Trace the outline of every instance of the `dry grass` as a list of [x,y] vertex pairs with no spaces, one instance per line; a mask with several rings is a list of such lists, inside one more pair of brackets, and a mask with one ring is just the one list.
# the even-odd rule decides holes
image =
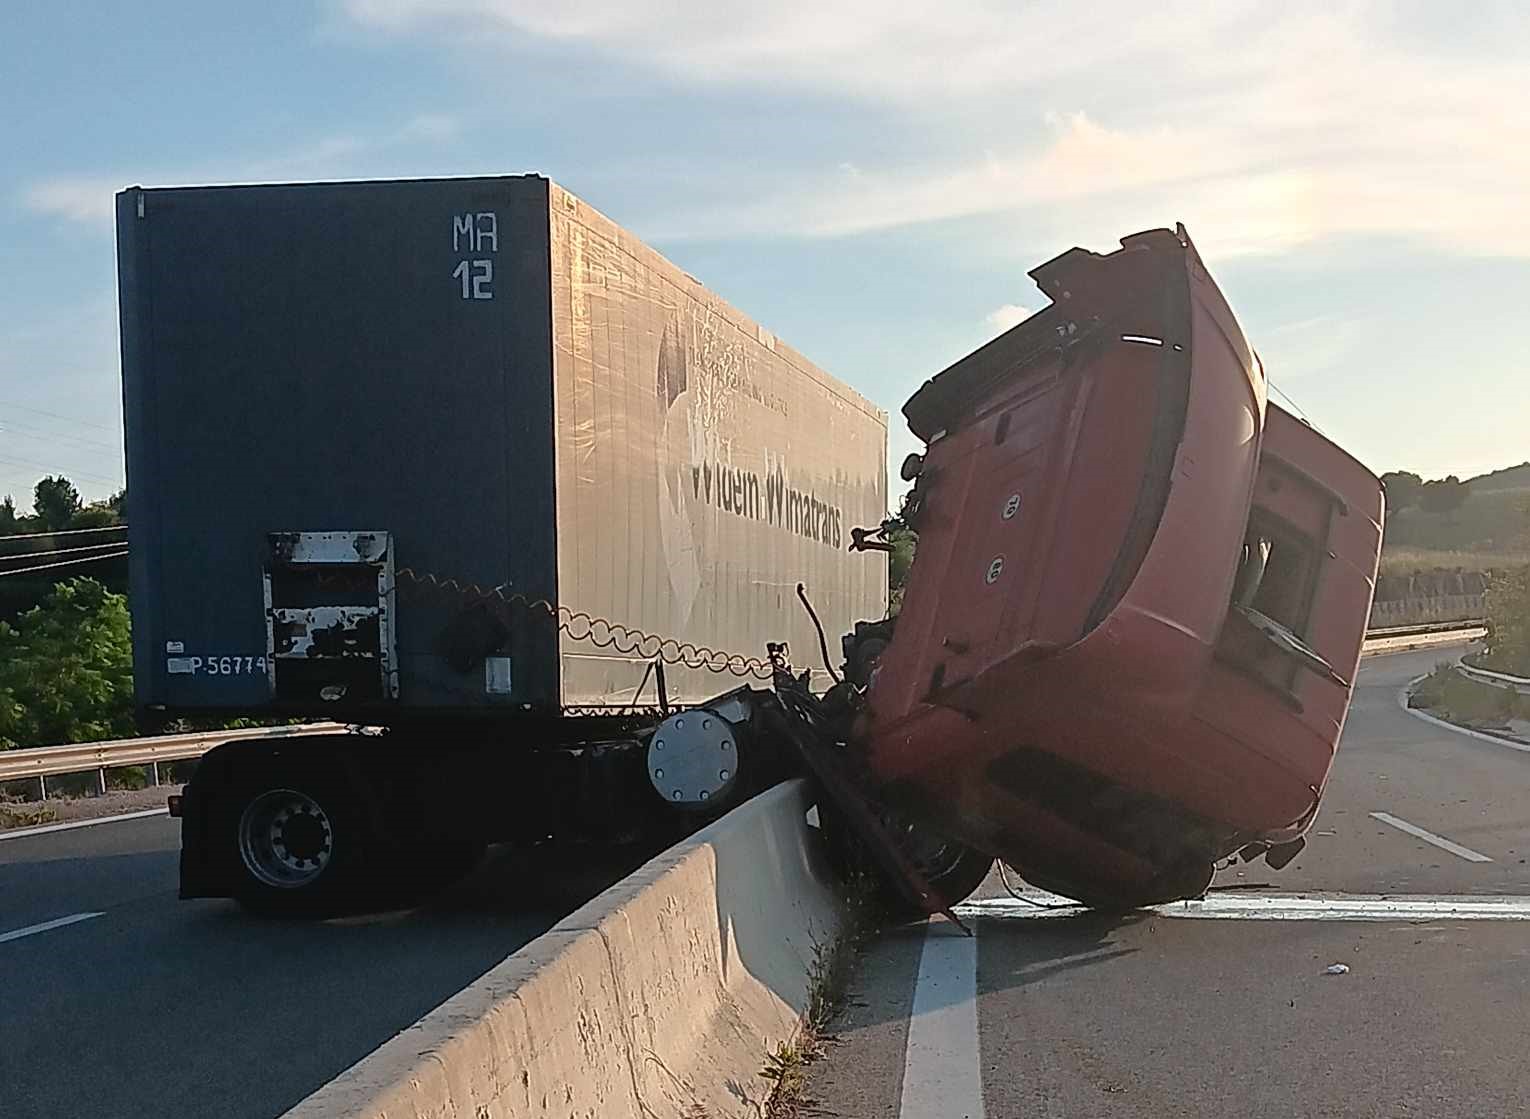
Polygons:
[[1530,699],[1518,696],[1512,691],[1469,679],[1454,671],[1450,663],[1442,663],[1415,687],[1410,696],[1409,705],[1425,710],[1448,721],[1470,727],[1495,730],[1507,729],[1509,718],[1523,717],[1530,712]]
[[56,822],[59,818],[56,806],[47,802],[29,802],[6,797],[0,797],[0,830],[36,826]]
[[876,887],[864,873],[846,883],[844,927],[839,938],[829,943],[815,943],[808,985],[808,1002],[796,1040],[779,1044],[775,1051],[767,1054],[760,1076],[773,1084],[764,1119],[799,1119],[812,1109],[804,1094],[808,1067],[824,1054],[824,1030],[843,1004],[855,962],[861,948],[879,926],[880,909],[876,902]]
[[1441,569],[1471,571],[1500,570],[1530,564],[1530,551],[1519,550],[1498,552],[1423,548],[1414,546],[1401,545],[1384,548],[1380,564],[1381,575],[1402,577]]

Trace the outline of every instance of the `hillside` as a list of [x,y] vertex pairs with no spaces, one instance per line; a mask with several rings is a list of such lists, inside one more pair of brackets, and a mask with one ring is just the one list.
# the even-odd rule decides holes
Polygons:
[[1523,490],[1530,491],[1530,461],[1478,476],[1467,480],[1466,485],[1477,494],[1510,490]]
[[1487,571],[1530,563],[1530,462],[1465,480],[1466,498],[1458,508],[1435,513],[1414,505],[1388,513],[1382,563],[1383,571],[1394,576],[1441,569]]
[[1489,553],[1515,553],[1530,550],[1530,489],[1477,491],[1473,489],[1459,508],[1445,512],[1431,512],[1415,507],[1399,510],[1390,515],[1386,527],[1387,546]]

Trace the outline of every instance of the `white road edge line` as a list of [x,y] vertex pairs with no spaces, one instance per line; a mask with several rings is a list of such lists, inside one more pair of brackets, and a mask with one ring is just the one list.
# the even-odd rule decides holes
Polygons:
[[[1165,918],[1242,920],[1412,922],[1443,920],[1530,921],[1530,896],[1506,895],[1373,895],[1318,892],[1262,894],[1213,891],[1202,899],[1162,904],[1144,912]],[[972,900],[955,908],[962,919],[1085,919],[1091,912],[1077,903],[1037,905],[1030,901],[1028,892],[1023,899],[991,897]]]
[[1426,678],[1426,674],[1414,678],[1398,692],[1398,704],[1408,714],[1427,723],[1454,733],[1520,752],[1530,753],[1530,745],[1517,742],[1497,736],[1459,726],[1408,705],[1409,693],[1415,684]]
[[984,1111],[976,998],[977,937],[964,935],[951,923],[933,919],[927,926],[921,951],[909,1023],[899,1113],[900,1119],[984,1119]]
[[1477,863],[1486,863],[1494,861],[1490,857],[1460,845],[1383,811],[1373,811],[1368,814],[1375,819],[1466,860]]
[[117,815],[32,827],[0,831],[0,841],[69,830],[109,823],[167,815],[169,811],[168,807],[152,809]]
[[25,927],[0,934],[0,943],[3,943],[74,924],[101,916],[104,912],[84,912]]

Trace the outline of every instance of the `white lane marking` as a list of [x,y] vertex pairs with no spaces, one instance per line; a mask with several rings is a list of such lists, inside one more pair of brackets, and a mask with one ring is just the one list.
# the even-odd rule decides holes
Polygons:
[[123,814],[41,826],[0,831],[0,841],[69,830],[109,823],[167,815],[168,807],[154,809]]
[[85,912],[64,917],[14,930],[0,934],[0,943],[4,943],[77,923],[97,917],[102,916],[103,912]]
[[[1204,899],[1164,904],[1145,911],[1162,917],[1196,919],[1328,921],[1530,920],[1530,896],[1464,895],[1373,895],[1330,893],[1254,895],[1239,893],[1211,893]],[[1078,904],[1040,907],[1016,899],[1001,897],[973,900],[956,907],[957,916],[965,918],[1032,919],[1079,917],[1090,912]]]
[[1494,861],[1490,857],[1460,845],[1399,818],[1387,812],[1374,811],[1369,813],[1372,818],[1389,825],[1468,861],[1478,863],[1485,863]]
[[1451,732],[1513,750],[1530,753],[1530,745],[1456,725],[1408,705],[1408,694],[1414,685],[1426,678],[1427,674],[1413,679],[1398,693],[1398,705],[1408,714],[1427,723]]
[[909,1024],[899,1115],[901,1119],[984,1119],[976,995],[977,940],[944,921],[929,922],[921,952]]

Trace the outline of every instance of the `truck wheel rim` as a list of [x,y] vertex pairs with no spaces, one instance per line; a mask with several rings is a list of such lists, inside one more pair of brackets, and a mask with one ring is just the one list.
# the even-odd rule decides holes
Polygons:
[[324,872],[333,855],[333,830],[330,820],[319,803],[305,793],[288,789],[276,789],[264,793],[250,802],[241,815],[238,834],[240,854],[246,870],[262,884],[283,890],[308,886]]
[[953,871],[960,862],[965,852],[965,848],[925,829],[891,818],[884,817],[884,821],[899,835],[905,854],[927,880],[934,881]]

